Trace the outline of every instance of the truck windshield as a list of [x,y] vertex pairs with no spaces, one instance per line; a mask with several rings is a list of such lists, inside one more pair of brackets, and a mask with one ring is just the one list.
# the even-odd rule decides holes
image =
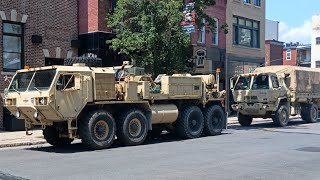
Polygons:
[[250,88],[251,76],[240,76],[235,87],[235,90],[249,90]]
[[264,89],[269,89],[269,77],[270,76],[261,74],[259,75],[254,77],[252,87],[253,90]]
[[40,90],[45,90],[49,89],[49,88],[56,73],[56,70],[42,70],[38,71],[32,72],[27,72],[17,73],[12,82],[9,88],[9,92],[21,92],[29,90],[31,91],[35,90],[39,91]]

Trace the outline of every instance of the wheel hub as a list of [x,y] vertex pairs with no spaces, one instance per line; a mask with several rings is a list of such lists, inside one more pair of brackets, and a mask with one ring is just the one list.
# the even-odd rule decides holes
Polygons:
[[106,121],[102,120],[98,121],[95,125],[94,130],[95,137],[100,140],[104,140],[106,137],[107,139],[107,137],[109,133],[109,126]]
[[130,135],[134,137],[139,136],[139,134],[140,134],[142,130],[142,126],[140,121],[139,120],[135,118],[136,119],[132,119],[129,124],[129,131]]

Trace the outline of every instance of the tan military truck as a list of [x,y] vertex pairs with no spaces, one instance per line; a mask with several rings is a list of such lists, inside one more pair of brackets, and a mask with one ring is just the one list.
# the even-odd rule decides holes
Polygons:
[[312,123],[317,122],[320,103],[320,69],[316,69],[292,66],[271,66],[258,68],[252,73],[239,75],[234,84],[232,91],[234,99],[234,103],[232,106],[233,110],[238,111],[238,121],[243,126],[247,126],[251,125],[253,118],[272,118],[273,122],[278,126],[287,126],[289,119],[289,115],[295,116],[296,115],[300,115],[303,120],[308,123]]
[[170,75],[159,75],[155,81],[150,77],[145,75],[135,76],[128,73],[127,68],[100,67],[98,68],[88,67],[83,64],[75,64],[71,66],[53,66],[25,69],[17,71],[11,83],[5,92],[4,105],[17,118],[25,120],[27,133],[35,125],[42,125],[44,137],[49,143],[55,146],[69,145],[75,138],[80,138],[84,145],[92,149],[101,149],[110,147],[116,137],[125,145],[138,145],[143,143],[146,138],[148,131],[159,134],[165,127],[176,132],[182,139],[197,138],[203,135],[219,135],[224,127],[225,119],[223,104],[225,93],[219,91],[219,76],[205,75],[194,76],[181,74]]

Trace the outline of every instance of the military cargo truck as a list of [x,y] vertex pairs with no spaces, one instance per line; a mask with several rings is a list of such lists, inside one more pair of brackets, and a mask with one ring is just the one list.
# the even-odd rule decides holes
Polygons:
[[312,123],[317,122],[320,103],[320,69],[316,69],[292,66],[271,66],[258,68],[252,74],[243,74],[238,77],[232,88],[233,97],[235,102],[232,106],[233,110],[238,111],[238,121],[243,126],[247,126],[251,125],[253,118],[272,118],[273,122],[278,126],[287,126],[289,119],[289,115],[295,116],[296,115],[300,115],[303,120],[308,123]]
[[53,66],[25,69],[17,71],[5,93],[4,103],[6,108],[19,119],[25,119],[27,134],[36,125],[42,125],[44,138],[52,145],[61,146],[69,144],[76,138],[80,138],[85,146],[92,149],[103,149],[111,146],[116,137],[125,145],[141,145],[146,138],[148,132],[159,133],[166,128],[185,139],[197,138],[203,135],[217,135],[221,133],[225,123],[225,118],[223,107],[225,92],[219,92],[219,76],[207,75],[192,76],[187,74],[159,75],[155,81],[149,76],[145,75],[134,76],[130,74],[128,68],[101,67],[97,68],[88,67],[83,64],[75,64],[71,66]]

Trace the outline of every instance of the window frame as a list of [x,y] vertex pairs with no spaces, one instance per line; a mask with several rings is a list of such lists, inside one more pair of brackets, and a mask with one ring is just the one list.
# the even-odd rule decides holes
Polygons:
[[320,45],[320,37],[316,37],[316,45]]
[[[291,61],[292,50],[291,49],[287,49],[286,52],[286,61]],[[289,56],[287,55],[290,54]],[[291,58],[288,58],[289,57]]]
[[200,44],[205,44],[206,40],[206,34],[205,27],[206,29],[205,24],[206,22],[204,18],[202,20],[203,26],[197,31],[199,32],[198,35],[199,37],[197,42]]
[[[214,18],[215,22],[215,32],[212,32],[212,45],[214,46],[218,46],[219,44],[219,20],[216,18]],[[215,42],[213,41],[214,39],[215,37]]]
[[246,4],[251,4],[251,0],[243,0],[243,3]]
[[261,0],[253,0],[253,4],[258,7],[261,7]]
[[[255,20],[246,18],[239,16],[233,16],[233,44],[236,45],[252,48],[261,48],[261,43],[260,39],[261,35],[260,22]],[[241,29],[249,30],[250,32],[250,45],[240,44],[240,40],[241,38],[240,33]],[[254,43],[254,33],[257,32],[256,35],[257,35],[256,40]],[[240,20],[244,20],[244,25],[240,24]],[[248,27],[246,21],[250,22],[251,28],[249,25]],[[253,25],[256,24],[259,26],[257,28]],[[256,43],[256,46],[254,46],[255,44]]]
[[[8,52],[4,51],[4,42],[2,42],[2,51],[3,67],[3,71],[6,72],[15,72],[15,71],[23,68],[25,63],[25,53],[24,40],[25,30],[24,23],[18,22],[16,22],[4,20],[2,22],[2,41],[4,38],[4,36],[15,37],[19,37],[21,41],[21,47],[20,58],[21,56],[20,63],[21,67],[18,69],[11,69],[5,68],[4,59],[4,53],[17,53],[15,52]],[[21,26],[21,34],[9,33],[4,31],[4,24],[13,24]]]
[[[196,66],[199,67],[203,67],[204,66],[204,62],[206,57],[206,51],[203,49],[198,49],[196,52]],[[198,59],[199,55],[198,57],[198,52],[200,52],[201,50],[204,54],[203,53],[203,58],[201,62],[203,63],[199,63],[199,60],[201,59]]]

